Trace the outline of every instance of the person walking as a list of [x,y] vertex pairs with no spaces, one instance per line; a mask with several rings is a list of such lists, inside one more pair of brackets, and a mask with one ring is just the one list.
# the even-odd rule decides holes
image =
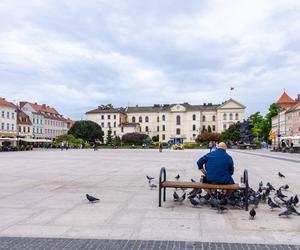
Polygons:
[[208,147],[210,151],[211,152],[213,148],[213,142],[211,140],[208,145]]
[[162,152],[163,148],[163,146],[161,142],[159,145],[159,152]]

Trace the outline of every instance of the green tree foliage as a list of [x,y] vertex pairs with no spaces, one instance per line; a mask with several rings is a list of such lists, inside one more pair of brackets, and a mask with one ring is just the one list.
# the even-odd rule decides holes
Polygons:
[[277,103],[272,103],[269,108],[269,112],[264,117],[259,113],[261,112],[257,112],[249,116],[248,120],[251,122],[252,122],[253,126],[252,131],[254,135],[258,138],[260,138],[266,141],[268,141],[268,136],[270,131],[272,127],[272,117],[276,116],[277,115],[279,111],[279,107]]
[[200,134],[199,134],[196,139],[196,142],[199,143],[213,141],[220,141],[221,139],[221,134],[219,133],[214,133],[204,132]]
[[72,127],[68,132],[69,135],[72,135],[77,138],[80,138],[86,141],[93,141],[98,140],[102,141],[103,139],[103,132],[100,126],[96,123],[92,121],[76,121],[74,125]]
[[112,140],[113,144],[113,145],[118,146],[122,145],[121,144],[121,140],[119,136],[114,136]]
[[144,143],[145,143],[145,141],[148,136],[148,135],[140,133],[135,132],[133,133],[128,133],[123,135],[122,138],[123,143],[128,144],[133,144],[140,145]]
[[209,124],[208,127],[207,132],[211,133],[212,131],[211,126]]
[[240,139],[240,127],[238,123],[234,124],[233,124],[229,126],[227,130],[222,133],[222,139],[225,141],[232,141],[234,143],[238,142]]
[[110,127],[108,131],[107,130],[106,143],[108,145],[112,145],[112,138],[113,140],[112,135],[112,131]]
[[158,142],[159,140],[159,135],[155,135],[157,136],[153,136],[152,139],[153,142]]

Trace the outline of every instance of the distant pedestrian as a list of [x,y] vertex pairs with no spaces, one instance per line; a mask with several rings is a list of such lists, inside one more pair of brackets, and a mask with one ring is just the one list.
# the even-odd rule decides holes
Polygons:
[[97,146],[95,142],[93,145],[94,152],[95,151],[97,150]]
[[213,148],[213,142],[211,140],[208,145],[208,147],[210,151],[211,152]]
[[64,142],[61,142],[61,150],[63,151],[64,150],[64,146],[65,146]]
[[163,148],[163,146],[161,142],[159,145],[159,152],[162,152]]

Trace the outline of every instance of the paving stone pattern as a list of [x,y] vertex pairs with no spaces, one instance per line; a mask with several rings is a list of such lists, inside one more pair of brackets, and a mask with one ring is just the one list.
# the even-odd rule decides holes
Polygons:
[[135,250],[149,249],[186,250],[195,250],[199,249],[216,250],[255,250],[280,250],[284,249],[295,250],[300,250],[300,246],[294,245],[280,245],[252,244],[230,243],[195,242],[173,241],[159,241],[127,240],[82,239],[56,238],[35,238],[13,237],[0,237],[0,249],[21,249],[25,250],[38,249],[45,249],[50,250],[59,249],[100,249],[115,250],[122,249]]

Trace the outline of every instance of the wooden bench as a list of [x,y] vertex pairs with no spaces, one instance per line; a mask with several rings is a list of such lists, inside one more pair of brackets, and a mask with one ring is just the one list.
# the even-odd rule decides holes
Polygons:
[[160,171],[159,180],[159,207],[161,207],[162,192],[163,190],[163,201],[167,200],[166,199],[166,188],[181,188],[185,189],[190,188],[194,189],[195,188],[208,189],[212,189],[233,190],[241,190],[244,192],[245,206],[245,210],[248,211],[249,188],[248,178],[248,174],[247,170],[244,170],[243,179],[244,180],[243,185],[236,184],[224,185],[211,184],[199,182],[191,182],[171,181],[167,181],[166,178],[166,170],[163,166]]

